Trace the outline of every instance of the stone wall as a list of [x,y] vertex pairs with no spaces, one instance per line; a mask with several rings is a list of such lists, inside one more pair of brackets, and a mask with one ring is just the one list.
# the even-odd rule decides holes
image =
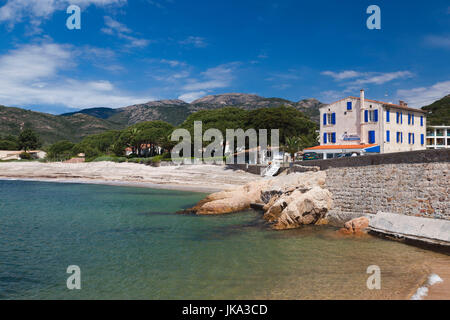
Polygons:
[[296,162],[296,164],[304,166],[315,166],[320,167],[321,170],[325,170],[329,168],[350,167],[362,167],[375,165],[390,164],[415,163],[449,162],[450,162],[450,149],[441,149],[439,150],[426,150],[406,152],[392,153],[378,154],[334,159],[318,160]]
[[330,221],[338,224],[355,217],[367,214],[375,214],[380,211],[416,216],[450,220],[450,162],[445,161],[441,162],[401,164],[389,164],[355,167],[331,168],[327,170],[326,186],[333,195],[334,204],[332,209],[329,213]]

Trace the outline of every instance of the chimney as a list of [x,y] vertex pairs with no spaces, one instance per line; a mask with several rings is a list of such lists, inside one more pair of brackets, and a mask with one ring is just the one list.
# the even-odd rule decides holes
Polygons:
[[364,116],[364,110],[363,110],[365,107],[365,93],[364,89],[361,89],[360,92],[360,129],[359,127],[360,142],[361,144],[365,144],[365,138],[364,121],[363,122]]
[[399,103],[399,105],[403,107],[407,107],[409,105],[404,101],[400,100]]
[[365,106],[365,93],[364,89],[361,89],[360,92],[360,102],[361,108],[362,110]]

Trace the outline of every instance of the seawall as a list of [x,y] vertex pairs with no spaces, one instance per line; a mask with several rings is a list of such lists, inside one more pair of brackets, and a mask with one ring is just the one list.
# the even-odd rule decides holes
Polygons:
[[333,195],[333,208],[328,215],[332,223],[339,224],[359,216],[370,214],[375,214],[380,211],[412,216],[450,220],[450,162],[431,162],[429,163],[415,163],[387,164],[357,167],[330,168],[326,170],[327,174],[326,186]]

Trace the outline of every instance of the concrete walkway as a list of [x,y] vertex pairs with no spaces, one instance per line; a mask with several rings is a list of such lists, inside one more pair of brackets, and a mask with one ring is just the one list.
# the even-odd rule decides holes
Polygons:
[[391,236],[413,240],[422,241],[431,244],[436,244],[446,246],[450,246],[450,221],[446,220],[409,216],[398,214],[379,212],[375,215],[369,215],[370,222],[369,225],[369,230],[379,233]]

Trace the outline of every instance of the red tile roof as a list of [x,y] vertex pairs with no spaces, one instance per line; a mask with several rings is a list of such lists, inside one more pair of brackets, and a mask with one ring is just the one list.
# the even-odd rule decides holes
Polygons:
[[[385,102],[374,100],[369,99],[365,99],[365,101],[382,104],[385,105],[390,106],[401,109],[411,111],[419,112],[423,113],[427,113],[429,112],[420,109],[412,108],[395,104]],[[360,97],[349,96],[349,97],[344,98],[329,104],[329,105],[332,104],[351,98],[352,99],[360,100]]]
[[304,151],[315,150],[341,149],[364,149],[372,147],[377,146],[377,144],[368,144],[360,145],[362,144],[358,145],[323,145],[310,148],[304,149]]

